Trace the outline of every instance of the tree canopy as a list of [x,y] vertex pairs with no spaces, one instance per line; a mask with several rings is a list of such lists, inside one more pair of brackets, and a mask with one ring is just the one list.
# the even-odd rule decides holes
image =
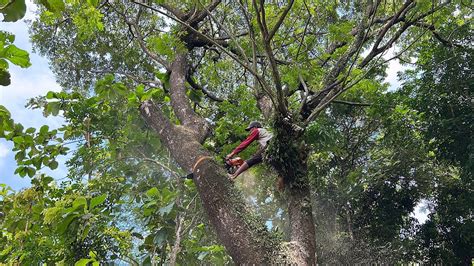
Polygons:
[[[39,15],[30,25],[30,35],[35,51],[48,58],[62,90],[29,100],[28,107],[43,110],[44,116],[64,116],[65,124],[56,130],[46,127],[25,129],[0,105],[0,137],[13,142],[18,175],[31,178],[31,188],[16,192],[3,185],[0,191],[1,225],[0,262],[29,264],[56,263],[83,265],[123,261],[132,265],[183,264],[235,264],[398,263],[422,262],[471,265],[473,256],[472,187],[473,150],[472,63],[472,7],[461,1],[299,1],[107,1],[38,1]],[[253,168],[235,183],[229,181],[222,165],[223,158],[246,137],[245,125],[259,119],[274,135],[265,153],[264,165]],[[1,85],[9,85],[8,62],[24,67],[30,66],[27,53],[13,45],[14,35],[1,32],[0,71]],[[387,65],[394,59],[410,67],[401,74],[401,88],[390,88],[384,81]],[[5,21],[18,20],[24,15],[24,1],[12,0],[0,4]],[[43,167],[58,168],[57,157],[68,154],[68,175],[58,181],[42,172]],[[429,211],[428,220],[421,225],[411,213],[423,202]],[[284,180],[284,191],[277,190],[274,184],[279,176]],[[240,155],[247,159],[257,149],[253,146]],[[193,181],[180,178],[192,171]]]

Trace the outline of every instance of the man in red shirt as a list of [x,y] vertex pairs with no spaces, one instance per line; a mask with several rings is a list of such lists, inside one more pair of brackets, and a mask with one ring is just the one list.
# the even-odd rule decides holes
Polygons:
[[261,163],[263,159],[262,155],[267,145],[269,140],[272,138],[272,134],[268,131],[262,127],[261,123],[253,120],[245,130],[250,132],[249,136],[237,147],[229,154],[226,156],[226,160],[228,160],[248,147],[253,141],[257,141],[260,146],[258,150],[250,159],[246,161],[239,167],[235,173],[230,176],[231,180],[233,180],[242,173],[254,165]]

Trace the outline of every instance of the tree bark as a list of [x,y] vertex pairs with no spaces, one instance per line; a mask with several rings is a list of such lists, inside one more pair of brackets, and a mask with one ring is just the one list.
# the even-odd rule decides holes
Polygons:
[[312,209],[310,188],[307,175],[308,175],[307,166],[308,152],[303,140],[294,125],[290,117],[285,117],[277,116],[274,121],[275,132],[270,144],[266,151],[266,156],[267,160],[284,180],[288,202],[288,213],[290,224],[290,238],[293,245],[293,251],[299,259],[298,265],[316,265],[315,244],[315,233]]
[[288,210],[290,225],[290,231],[291,241],[297,244],[299,251],[299,255],[304,262],[305,265],[316,265],[315,232],[314,223],[312,214],[311,195],[309,186],[305,185],[304,187],[291,187],[287,189],[288,205]]
[[171,65],[170,84],[170,96],[173,109],[176,115],[183,125],[193,131],[196,136],[196,139],[201,143],[204,141],[209,131],[209,125],[203,118],[195,113],[190,104],[189,98],[186,94],[186,88],[185,84],[188,67],[187,59],[186,57],[187,53],[183,52],[176,54],[174,61]]
[[296,258],[289,251],[284,249],[276,238],[269,232],[260,218],[254,215],[252,210],[247,204],[241,194],[229,180],[221,166],[217,164],[197,140],[195,135],[184,127],[171,124],[162,113],[160,109],[151,101],[146,101],[141,106],[140,110],[148,125],[156,131],[163,143],[170,151],[172,156],[182,168],[194,171],[194,180],[209,220],[215,229],[220,240],[236,263],[241,264],[260,264],[272,262],[279,263],[294,263]]

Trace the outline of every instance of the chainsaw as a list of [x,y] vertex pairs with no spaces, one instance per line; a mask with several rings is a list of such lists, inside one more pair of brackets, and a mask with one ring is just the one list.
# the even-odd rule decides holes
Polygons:
[[224,165],[226,169],[229,174],[234,174],[237,170],[245,161],[239,157],[236,157],[236,158],[225,160],[224,161],[225,165]]
[[[237,170],[245,161],[239,157],[236,157],[236,158],[225,160],[224,161],[224,166],[229,174],[232,174],[236,172]],[[182,178],[189,179],[193,179],[193,173],[191,173],[187,175],[182,177]]]

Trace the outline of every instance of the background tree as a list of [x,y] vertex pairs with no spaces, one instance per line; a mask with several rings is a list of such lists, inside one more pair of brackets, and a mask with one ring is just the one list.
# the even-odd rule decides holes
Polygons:
[[449,26],[444,31],[450,33],[450,42],[440,42],[435,45],[425,43],[420,47],[417,67],[412,71],[408,71],[404,77],[405,83],[401,93],[411,107],[422,114],[423,138],[433,152],[440,164],[448,165],[457,169],[454,176],[446,175],[437,179],[432,196],[433,211],[428,222],[421,227],[417,238],[426,255],[421,257],[424,261],[432,263],[440,261],[456,264],[470,264],[474,253],[472,246],[473,241],[472,234],[467,233],[474,228],[472,220],[473,192],[473,138],[471,133],[473,129],[472,82],[473,82],[472,65],[473,47],[468,43],[472,41],[472,30],[466,24],[459,27]]

